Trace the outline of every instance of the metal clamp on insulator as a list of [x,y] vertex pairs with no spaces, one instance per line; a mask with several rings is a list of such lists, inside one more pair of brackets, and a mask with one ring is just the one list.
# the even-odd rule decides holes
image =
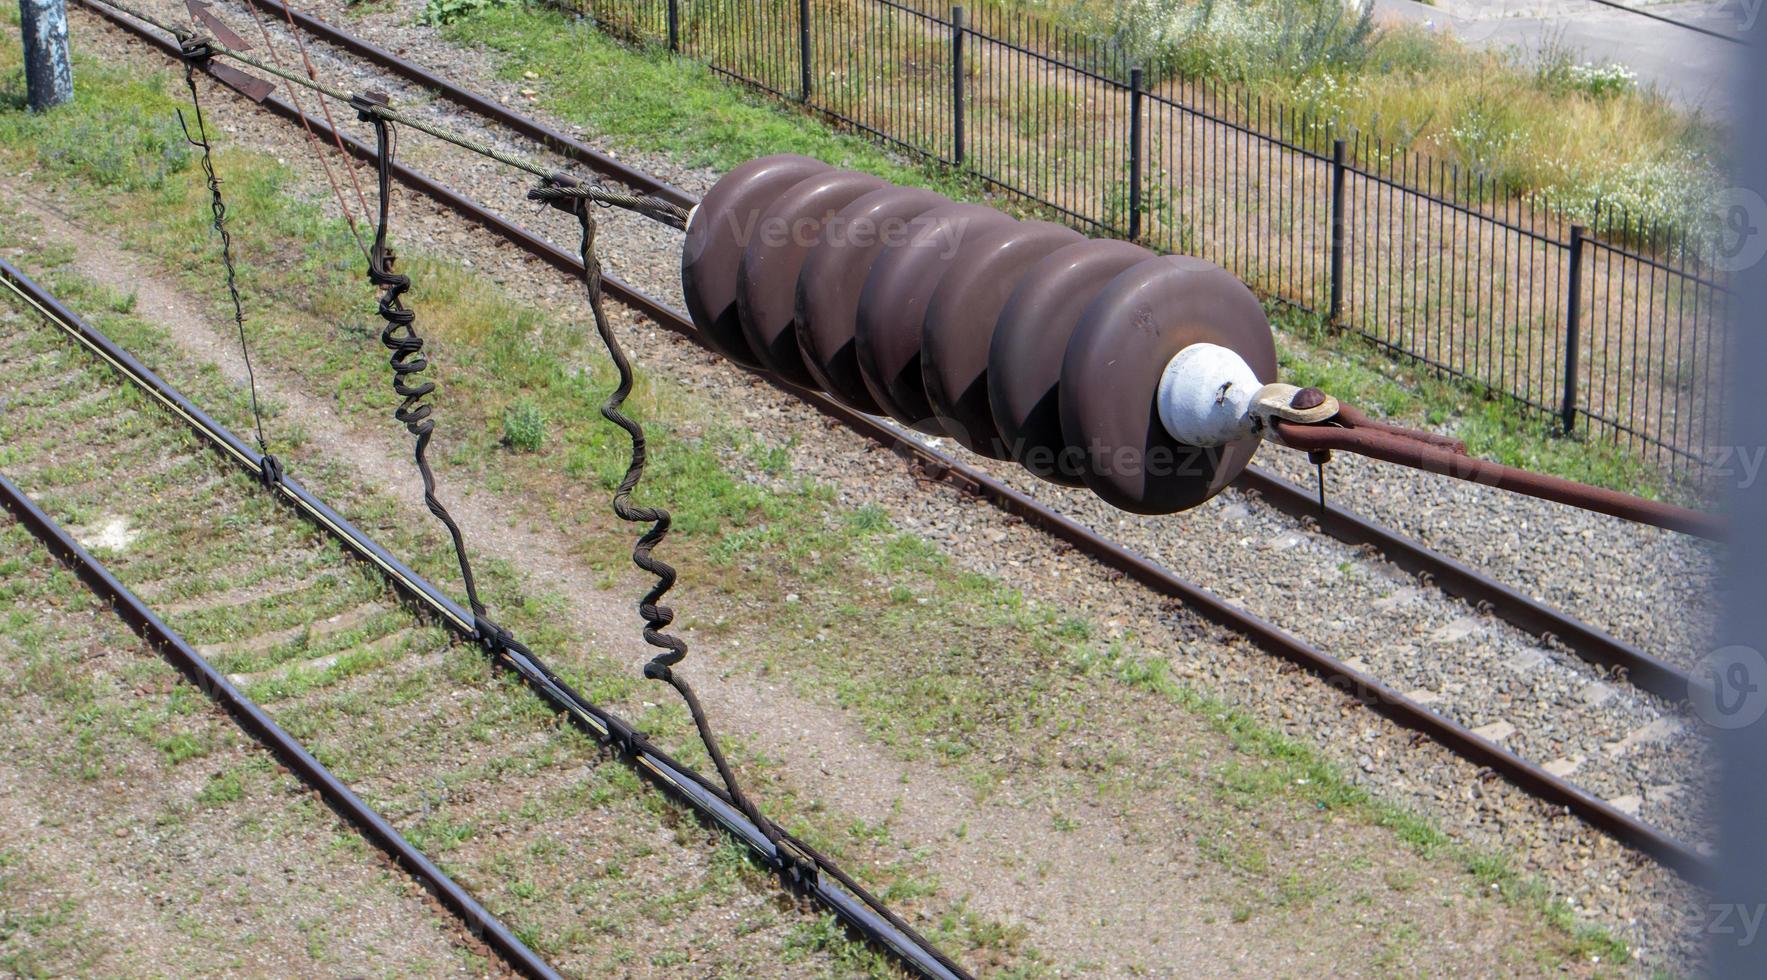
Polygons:
[[1321,424],[1338,416],[1342,408],[1337,399],[1314,387],[1301,388],[1290,384],[1274,383],[1265,386],[1254,396],[1251,411],[1260,431],[1279,444],[1283,442],[1279,427],[1271,423],[1277,420],[1305,425]]
[[357,110],[359,120],[365,122],[372,122],[379,117],[379,110],[390,108],[390,98],[386,93],[377,91],[370,91],[362,93],[351,93],[350,98],[350,105]]
[[1314,387],[1301,388],[1291,384],[1276,383],[1263,386],[1253,398],[1253,413],[1268,418],[1272,417],[1300,424],[1314,424],[1328,420],[1339,413],[1340,405],[1337,399]]

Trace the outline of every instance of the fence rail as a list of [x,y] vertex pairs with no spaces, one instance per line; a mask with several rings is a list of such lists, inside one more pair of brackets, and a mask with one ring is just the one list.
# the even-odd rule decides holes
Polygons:
[[1215,261],[1263,292],[1398,354],[1559,419],[1564,431],[1625,443],[1671,469],[1702,479],[1718,447],[1727,290],[1720,275],[1702,267],[1687,233],[1636,226],[1622,213],[1597,214],[1587,227],[1484,176],[1343,130],[1332,120],[1203,80],[1147,79],[1107,44],[993,6],[972,12],[910,0],[576,0],[574,10],[626,40],[664,45],[733,79],[805,106],[911,155],[943,162],[1052,211],[1086,230]]

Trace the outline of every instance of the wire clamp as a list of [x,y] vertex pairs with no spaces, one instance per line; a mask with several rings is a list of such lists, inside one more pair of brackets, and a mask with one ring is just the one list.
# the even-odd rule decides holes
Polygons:
[[265,452],[260,458],[259,473],[260,482],[268,489],[274,489],[283,483],[284,471],[282,465],[277,457]]
[[628,758],[633,758],[642,754],[649,742],[648,735],[643,731],[625,723],[609,724],[607,736],[609,744],[615,751]]
[[788,883],[807,891],[815,889],[820,882],[821,866],[812,857],[793,842],[781,834],[773,838],[777,873]]
[[379,118],[379,112],[390,107],[390,98],[386,93],[377,91],[370,91],[363,93],[351,93],[350,98],[350,105],[357,110],[359,120],[365,122],[373,122]]
[[185,62],[195,64],[203,64],[214,58],[217,52],[214,39],[206,36],[200,36],[188,31],[182,31],[178,34],[179,50],[178,57]]
[[474,616],[474,625],[477,643],[493,658],[510,648],[514,635],[481,613]]

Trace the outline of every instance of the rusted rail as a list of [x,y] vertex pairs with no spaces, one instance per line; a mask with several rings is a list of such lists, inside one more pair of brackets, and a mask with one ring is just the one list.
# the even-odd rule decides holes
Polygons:
[[199,689],[230,714],[236,723],[323,797],[328,805],[428,890],[463,922],[470,932],[525,976],[555,980],[560,976],[509,929],[400,834],[386,819],[361,799],[161,619],[9,479],[0,474],[0,503],[56,557],[67,565],[95,593],[111,605],[118,615]]

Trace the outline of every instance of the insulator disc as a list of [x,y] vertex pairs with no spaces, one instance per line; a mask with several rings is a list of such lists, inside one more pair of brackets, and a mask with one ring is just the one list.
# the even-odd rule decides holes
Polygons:
[[793,184],[767,208],[741,257],[737,282],[737,304],[740,323],[750,349],[764,366],[783,379],[803,387],[817,386],[800,355],[795,322],[796,285],[803,262],[822,237],[824,224],[839,210],[861,195],[885,186],[881,178],[857,172],[829,170]]
[[1012,219],[987,206],[951,203],[915,218],[910,237],[905,243],[887,245],[873,263],[860,297],[856,322],[856,355],[863,378],[875,401],[887,414],[906,425],[923,426],[933,422],[920,367],[922,327],[927,306],[954,259],[973,238],[995,225],[1011,223]]
[[725,174],[703,198],[686,231],[682,263],[683,292],[688,311],[702,339],[721,354],[747,367],[761,367],[742,334],[736,302],[738,269],[748,238],[765,209],[789,187],[830,167],[819,161],[798,155],[778,155],[751,160]]
[[990,343],[1000,311],[1027,269],[1056,249],[1084,241],[1082,234],[1059,224],[1038,221],[1014,223],[989,229],[966,240],[949,267],[927,308],[921,342],[921,368],[928,401],[941,429],[972,452],[998,459],[1010,458],[996,428],[989,403],[986,376]]
[[1169,514],[1191,508],[1209,499],[1242,471],[1259,443],[1254,437],[1216,448],[1186,447],[1167,435],[1157,414],[1156,393],[1165,366],[1183,347],[1207,341],[1237,352],[1264,384],[1275,380],[1277,367],[1273,336],[1258,300],[1242,282],[1221,268],[1198,258],[1163,256],[1140,263],[1114,277],[1084,310],[1063,359],[1059,398],[1065,441],[1082,452],[1084,483],[1112,506],[1140,514]]
[[988,353],[987,383],[991,412],[1002,442],[1016,460],[1040,478],[1069,486],[1083,486],[1080,455],[1069,448],[1063,436],[1059,406],[1059,387],[1063,355],[1085,307],[1118,273],[1155,256],[1145,248],[1121,240],[1097,239],[1064,246],[1035,263],[1022,275],[998,317]]
[[891,241],[902,241],[914,230],[913,219],[950,201],[928,190],[891,186],[865,194],[841,210],[824,227],[822,239],[808,254],[799,273],[796,296],[796,317],[800,353],[817,386],[848,406],[872,414],[883,414],[860,374],[855,351],[856,318],[860,296],[874,260]]

